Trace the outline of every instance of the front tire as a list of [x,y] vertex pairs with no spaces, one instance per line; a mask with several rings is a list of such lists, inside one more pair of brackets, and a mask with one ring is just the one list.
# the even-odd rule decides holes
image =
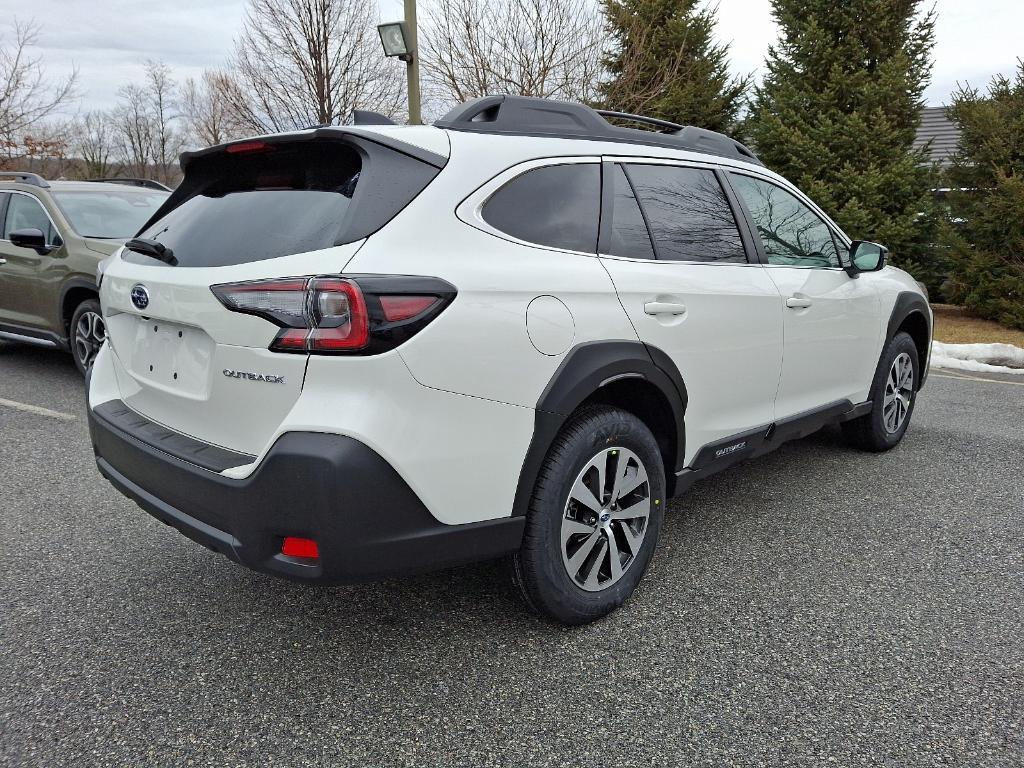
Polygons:
[[95,299],[87,299],[79,304],[72,315],[69,330],[69,342],[76,366],[83,377],[91,365],[102,344],[106,337],[105,325],[101,312],[99,301]]
[[913,340],[907,333],[899,332],[887,345],[880,359],[872,384],[870,394],[872,409],[868,414],[842,424],[843,434],[853,446],[872,452],[883,452],[892,449],[901,441],[907,430],[914,408],[920,376],[918,350]]
[[653,555],[662,524],[665,486],[664,464],[653,434],[637,417],[619,409],[602,406],[584,409],[570,418],[557,437],[541,469],[528,512],[523,544],[513,558],[514,577],[528,604],[539,613],[560,622],[573,625],[594,621],[622,605],[635,590]]

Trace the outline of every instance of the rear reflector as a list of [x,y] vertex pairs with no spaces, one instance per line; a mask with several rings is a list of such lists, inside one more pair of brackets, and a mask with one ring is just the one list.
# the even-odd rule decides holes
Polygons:
[[285,537],[282,543],[281,552],[284,556],[311,559],[317,559],[319,558],[317,541],[311,539],[299,537]]
[[380,301],[386,321],[393,322],[407,320],[424,312],[432,306],[438,299],[434,296],[381,296]]

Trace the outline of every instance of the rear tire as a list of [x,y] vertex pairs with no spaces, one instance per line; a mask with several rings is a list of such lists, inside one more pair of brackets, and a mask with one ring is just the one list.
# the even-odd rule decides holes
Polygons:
[[523,543],[513,558],[514,578],[528,604],[539,613],[560,622],[573,625],[594,621],[622,605],[632,594],[648,566],[656,546],[663,518],[665,480],[663,459],[651,431],[633,414],[614,408],[601,406],[581,410],[563,426],[540,470],[528,512]]
[[868,414],[842,424],[843,433],[849,443],[861,449],[873,452],[885,452],[898,445],[907,431],[914,408],[920,376],[918,350],[913,340],[907,333],[899,332],[889,343],[884,350],[875,373],[870,393],[873,408]]
[[98,299],[87,299],[79,304],[72,315],[69,330],[68,339],[71,351],[77,368],[83,376],[91,365],[106,336],[105,324],[102,317],[100,305]]

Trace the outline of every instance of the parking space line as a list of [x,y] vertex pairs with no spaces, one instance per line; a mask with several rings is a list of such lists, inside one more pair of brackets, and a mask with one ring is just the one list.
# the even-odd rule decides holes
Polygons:
[[65,421],[72,421],[76,419],[74,415],[52,410],[38,406],[0,398],[0,406],[3,406],[42,416]]
[[1024,386],[1024,382],[1009,381],[985,378],[963,375],[954,375],[934,373],[930,375],[940,378],[977,381],[984,382],[1010,385],[1015,386]]

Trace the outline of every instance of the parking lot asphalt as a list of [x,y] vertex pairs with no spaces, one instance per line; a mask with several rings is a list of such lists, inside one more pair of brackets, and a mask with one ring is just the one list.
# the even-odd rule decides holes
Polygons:
[[[1024,753],[1024,386],[934,375],[921,395],[909,434],[901,447],[883,456],[854,452],[830,429],[703,482],[671,504],[654,564],[626,608],[593,625],[575,630],[554,626],[526,612],[499,562],[377,584],[333,588],[296,585],[244,570],[158,523],[112,489],[96,472],[88,439],[82,383],[68,357],[49,349],[0,343],[0,766],[466,765],[481,766],[755,765],[1020,766]],[[72,419],[9,404],[37,406]]]

